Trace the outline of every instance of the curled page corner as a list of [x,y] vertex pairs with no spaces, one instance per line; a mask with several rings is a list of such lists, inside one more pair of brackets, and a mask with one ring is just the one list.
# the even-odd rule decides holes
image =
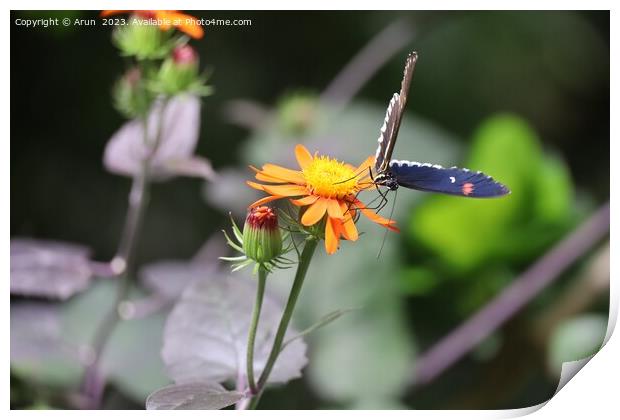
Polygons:
[[609,317],[606,334],[601,347],[594,354],[578,360],[563,362],[560,377],[556,389],[551,397],[545,401],[533,406],[510,410],[506,410],[506,417],[515,417],[524,416],[535,412],[542,408],[557,395],[566,384],[603,349],[614,331],[617,318],[617,303],[612,300],[609,311]]

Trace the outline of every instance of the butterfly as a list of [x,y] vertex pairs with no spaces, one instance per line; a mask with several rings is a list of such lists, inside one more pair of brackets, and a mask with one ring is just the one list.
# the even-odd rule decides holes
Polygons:
[[445,168],[439,165],[402,160],[391,160],[392,155],[406,104],[414,70],[418,56],[416,52],[411,52],[406,59],[400,93],[394,93],[389,103],[384,122],[379,135],[374,168],[376,174],[373,179],[376,186],[385,186],[390,190],[395,190],[400,186],[416,190],[477,198],[486,198],[503,196],[510,192],[508,188],[482,172],[456,167]]

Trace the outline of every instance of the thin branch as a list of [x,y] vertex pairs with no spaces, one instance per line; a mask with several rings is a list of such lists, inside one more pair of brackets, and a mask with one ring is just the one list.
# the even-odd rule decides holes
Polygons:
[[82,385],[83,392],[89,399],[89,408],[93,409],[99,406],[105,385],[105,380],[100,371],[101,356],[109,339],[119,320],[119,306],[125,299],[130,287],[130,279],[135,253],[135,247],[148,201],[148,177],[146,163],[141,174],[134,178],[129,198],[129,205],[121,241],[117,255],[112,261],[111,265],[113,269],[118,270],[120,282],[114,304],[97,328],[92,345],[94,360],[86,369]]
[[510,286],[477,313],[442,339],[418,358],[412,381],[417,385],[429,383],[464,356],[485,338],[512,317],[577,260],[582,257],[608,234],[610,226],[610,212],[609,203],[606,203],[592,216],[512,282]]
[[100,406],[106,381],[105,377],[100,370],[101,357],[112,334],[121,318],[120,310],[129,293],[131,286],[131,278],[134,274],[134,267],[136,246],[142,226],[145,212],[148,206],[150,185],[149,170],[152,161],[160,145],[163,128],[163,122],[165,110],[169,102],[169,98],[164,98],[159,109],[155,136],[152,143],[149,137],[149,123],[148,116],[143,118],[143,128],[144,144],[150,148],[150,152],[143,161],[140,173],[134,177],[129,196],[129,203],[121,238],[117,253],[110,263],[112,270],[117,273],[120,281],[113,306],[97,327],[92,344],[94,357],[92,363],[86,367],[82,383],[82,390],[88,401],[88,408],[93,409]]

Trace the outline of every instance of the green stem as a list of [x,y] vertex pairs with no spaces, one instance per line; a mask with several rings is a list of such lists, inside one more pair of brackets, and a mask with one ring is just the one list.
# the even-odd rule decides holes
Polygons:
[[256,408],[270,374],[280,353],[285,335],[289,324],[298,298],[308,269],[318,243],[317,238],[312,238],[307,240],[301,255],[294,281],[278,328],[276,334],[272,348],[264,369],[260,377],[257,385],[258,393],[253,399],[248,409]]
[[250,325],[247,347],[247,372],[248,384],[253,395],[258,393],[258,391],[254,376],[254,351],[256,334],[263,300],[267,274],[267,270],[260,265],[258,273],[258,283],[255,302]]

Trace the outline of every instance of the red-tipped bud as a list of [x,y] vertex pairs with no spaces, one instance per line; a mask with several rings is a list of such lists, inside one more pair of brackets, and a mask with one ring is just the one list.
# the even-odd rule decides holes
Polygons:
[[272,208],[261,206],[250,209],[243,230],[243,247],[247,257],[259,263],[266,263],[278,257],[282,252],[282,239],[278,223],[277,215]]
[[194,48],[187,44],[176,47],[173,51],[172,54],[173,61],[178,65],[192,65],[198,63],[198,55]]
[[277,214],[273,210],[273,209],[267,206],[261,206],[250,209],[246,221],[254,228],[277,229],[278,223]]

